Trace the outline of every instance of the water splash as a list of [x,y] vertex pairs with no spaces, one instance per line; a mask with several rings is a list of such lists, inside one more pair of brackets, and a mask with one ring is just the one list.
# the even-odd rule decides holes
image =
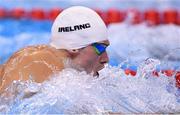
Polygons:
[[[68,68],[52,76],[51,79],[42,83],[36,83],[30,80],[25,82],[19,81],[14,82],[8,89],[11,93],[9,94],[15,94],[8,97],[1,95],[1,103],[4,98],[8,104],[2,103],[0,107],[1,113],[14,114],[12,113],[21,114],[70,114],[87,113],[91,114],[96,113],[176,113],[180,112],[180,104],[177,99],[178,99],[176,93],[178,89],[175,86],[171,87],[171,92],[167,88],[169,85],[169,78],[162,75],[158,77],[149,76],[148,79],[138,74],[134,77],[130,76],[126,76],[120,66],[114,67],[108,65],[104,69],[100,71],[100,75],[98,78],[90,75],[86,74],[86,72],[79,72],[73,69]],[[148,59],[142,63],[139,70],[139,74],[140,73],[145,70],[147,72],[154,70],[155,66],[159,64],[159,61],[154,59]]]
[[149,59],[147,59],[142,63],[140,64],[138,68],[138,72],[136,73],[138,73],[140,77],[144,77],[149,78],[147,77],[152,77],[153,71],[155,71],[156,70],[158,65],[160,65],[160,61],[157,59],[147,58]]

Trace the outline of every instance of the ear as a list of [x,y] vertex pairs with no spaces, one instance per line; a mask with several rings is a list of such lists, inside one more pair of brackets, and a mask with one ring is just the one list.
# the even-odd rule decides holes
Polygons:
[[73,50],[69,50],[69,52],[74,53],[78,53],[80,51],[77,49],[71,49]]
[[76,57],[79,53],[81,51],[78,49],[71,49],[73,50],[68,50],[68,51],[72,58]]

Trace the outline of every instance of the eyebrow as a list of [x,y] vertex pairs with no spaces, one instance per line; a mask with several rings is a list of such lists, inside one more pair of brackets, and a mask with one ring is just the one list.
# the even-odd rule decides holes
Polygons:
[[96,43],[105,45],[107,47],[111,44],[108,43],[100,42],[96,42]]
[[111,45],[108,43],[99,43],[107,46]]

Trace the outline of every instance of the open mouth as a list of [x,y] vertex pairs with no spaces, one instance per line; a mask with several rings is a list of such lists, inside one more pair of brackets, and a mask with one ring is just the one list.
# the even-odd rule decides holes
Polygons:
[[93,76],[98,78],[99,76],[99,72],[95,72]]
[[94,74],[94,76],[100,77],[99,76],[99,71],[103,69],[105,66],[103,65],[104,66],[100,66]]

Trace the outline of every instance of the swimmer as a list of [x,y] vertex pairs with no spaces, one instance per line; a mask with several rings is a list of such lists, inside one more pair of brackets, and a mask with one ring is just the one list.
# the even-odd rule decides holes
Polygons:
[[94,11],[88,8],[80,6],[75,6],[68,8],[63,11],[58,15],[53,24],[51,30],[51,40],[49,45],[44,45],[30,46],[22,49],[13,54],[9,59],[3,66],[0,73],[1,79],[0,86],[0,92],[6,88],[15,80],[27,80],[32,79],[36,82],[40,83],[46,80],[48,80],[51,75],[62,70],[63,69],[68,67],[76,69],[80,71],[85,71],[89,74],[93,74],[94,76],[98,76],[98,71],[104,68],[104,64],[108,62],[108,57],[106,49],[109,44],[106,26],[103,21],[98,14]]

